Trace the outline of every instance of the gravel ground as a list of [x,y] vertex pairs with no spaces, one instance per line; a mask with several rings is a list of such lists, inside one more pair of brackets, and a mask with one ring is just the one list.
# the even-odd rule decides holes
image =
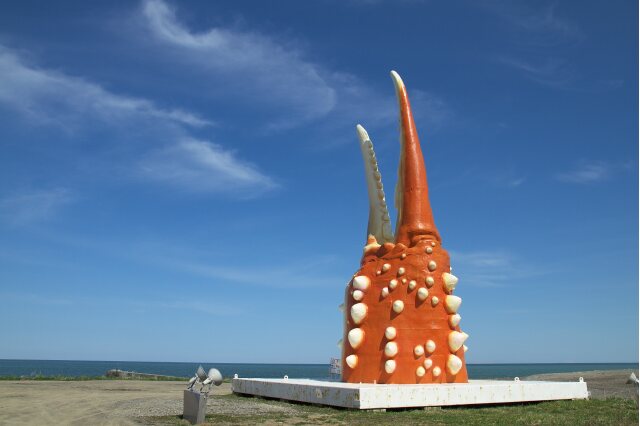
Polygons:
[[[182,392],[186,386],[184,382],[117,380],[99,381],[0,381],[0,425],[58,425],[132,425],[153,422],[150,418],[165,416],[177,416],[182,414]],[[213,390],[208,402],[208,412],[241,416],[279,413],[284,415],[295,416],[299,409],[295,404],[279,404],[257,398],[238,397],[231,394],[231,387],[228,382]],[[637,398],[637,387],[624,384],[632,370],[617,370],[535,375],[522,380],[541,380],[574,381],[581,377],[585,378],[593,398],[617,397],[628,398]]]
[[638,371],[628,370],[604,370],[602,371],[594,371],[567,373],[540,374],[527,377],[523,380],[562,381],[577,381],[581,376],[587,382],[587,386],[590,393],[590,397],[594,399],[602,399],[610,397],[615,397],[633,399],[638,397],[638,386],[627,385],[626,382],[632,372],[638,377]]

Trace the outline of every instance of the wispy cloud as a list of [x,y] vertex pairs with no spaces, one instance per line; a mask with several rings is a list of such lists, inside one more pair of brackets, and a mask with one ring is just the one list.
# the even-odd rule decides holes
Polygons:
[[[397,118],[396,105],[390,85],[388,94],[380,94],[354,75],[330,68],[312,60],[300,42],[290,37],[286,39],[256,31],[221,25],[197,33],[179,20],[173,7],[163,0],[148,0],[143,3],[142,13],[137,17],[136,28],[142,28],[147,36],[161,52],[164,57],[175,57],[180,59],[177,63],[189,64],[184,72],[197,73],[201,85],[209,87],[207,92],[230,97],[231,102],[241,101],[253,111],[258,110],[265,114],[267,123],[261,129],[270,131],[287,129],[324,119],[325,129],[340,127],[341,133],[345,126],[366,119],[373,123],[391,123]],[[432,93],[414,88],[411,92],[415,111],[422,115],[420,119],[428,125],[440,125],[450,117],[451,110],[441,98]],[[224,94],[219,94],[219,87],[225,87]]]
[[139,167],[141,175],[147,178],[173,185],[177,185],[186,189],[198,192],[231,192],[238,195],[238,191],[242,191],[246,195],[254,195],[274,189],[278,186],[271,178],[263,174],[252,164],[239,160],[234,152],[225,149],[218,145],[205,141],[188,138],[184,138],[175,144],[150,153],[140,162]]
[[55,188],[51,189],[30,190],[19,193],[0,199],[0,217],[2,221],[11,225],[23,225],[46,220],[52,218],[60,209],[74,201],[74,194],[68,188]]
[[[117,145],[121,136],[130,134],[147,135],[152,127],[160,138],[154,137],[154,143],[163,147],[149,150],[142,137],[138,147],[135,151],[125,150],[130,155],[136,155],[142,158],[124,158],[117,162],[119,167],[129,167],[131,175],[169,184],[177,188],[195,191],[223,192],[241,196],[260,194],[277,186],[272,179],[258,170],[256,166],[241,160],[236,153],[220,145],[194,139],[188,135],[193,128],[215,125],[211,121],[185,110],[158,107],[150,100],[115,94],[92,82],[55,71],[30,66],[13,51],[0,45],[0,73],[3,77],[3,83],[0,87],[0,102],[27,116],[40,124],[60,126],[66,130],[90,129],[99,121],[116,133],[112,141],[107,141],[107,145]],[[70,193],[66,190],[56,189],[23,194],[3,200],[0,209],[18,214],[4,214],[5,220],[22,223],[32,222],[50,217],[63,205],[70,201]]]
[[584,34],[577,24],[557,15],[557,4],[551,4],[539,6],[539,3],[530,3],[515,1],[493,1],[480,4],[502,19],[512,27],[520,32],[520,36],[516,40],[521,43],[544,46],[554,45],[583,39]]
[[[196,300],[192,301],[163,301],[157,300],[141,301],[126,301],[125,304],[143,312],[148,311],[156,312],[160,310],[169,310],[192,311],[203,313],[214,316],[233,316],[242,314],[245,311],[236,303],[230,304],[226,304],[204,300],[200,301]],[[198,299],[197,295],[193,298]],[[119,301],[120,305],[123,302]],[[205,299],[207,298],[203,295]]]
[[86,117],[91,116],[110,124],[147,118],[166,120],[182,125],[197,127],[212,125],[212,122],[197,115],[180,109],[161,108],[149,100],[121,95],[109,91],[97,84],[53,70],[44,69],[29,65],[16,53],[0,44],[0,72],[3,82],[0,86],[0,102],[18,111],[40,123],[59,125],[66,129],[73,128],[87,122]]
[[571,170],[556,174],[555,178],[562,182],[580,184],[587,184],[599,182],[609,179],[612,172],[612,166],[604,162],[598,162],[584,162]]
[[302,258],[284,263],[274,262],[273,266],[266,267],[258,265],[237,267],[212,263],[198,263],[191,260],[172,260],[166,259],[163,263],[189,273],[219,280],[262,287],[263,286],[276,288],[331,287],[345,280],[345,278],[328,273],[338,260],[333,256],[325,256],[319,255],[312,258]]
[[466,277],[464,281],[470,285],[481,287],[501,287],[515,284],[520,280],[532,277],[541,273],[528,266],[515,255],[504,251],[485,251],[463,252],[452,250],[451,253],[452,264],[454,271],[457,275]]
[[569,88],[575,77],[575,74],[564,61],[553,58],[548,58],[539,63],[535,63],[512,57],[501,56],[497,58],[498,62],[504,65],[508,66],[521,72],[527,78],[542,85],[557,88]]
[[202,67],[224,78],[226,87],[237,96],[241,96],[250,100],[265,101],[285,107],[300,120],[315,118],[326,114],[333,109],[336,103],[336,92],[322,75],[323,71],[320,67],[305,59],[301,51],[289,42],[277,41],[271,37],[255,32],[235,30],[230,28],[218,27],[199,33],[193,32],[178,20],[174,10],[166,3],[160,0],[148,0],[143,3],[142,16],[142,24],[158,43],[173,49],[169,53]]

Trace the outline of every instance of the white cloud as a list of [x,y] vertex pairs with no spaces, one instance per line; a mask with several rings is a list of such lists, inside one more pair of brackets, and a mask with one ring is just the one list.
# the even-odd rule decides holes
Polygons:
[[534,8],[535,3],[517,2],[509,0],[502,1],[483,2],[479,4],[492,12],[521,33],[521,37],[515,39],[522,43],[541,46],[548,46],[582,39],[584,36],[580,28],[574,23],[557,15],[555,4]]
[[24,60],[12,50],[0,45],[0,73],[2,80],[0,87],[0,102],[42,123],[57,124],[65,128],[74,127],[87,122],[86,118],[90,116],[111,124],[148,118],[164,120],[182,125],[197,127],[212,125],[212,122],[192,113],[178,109],[165,109],[157,106],[150,100],[115,94],[94,83],[56,71],[39,68],[26,64]]
[[277,188],[277,184],[269,177],[263,174],[252,164],[239,160],[233,152],[226,150],[221,146],[205,141],[188,138],[184,138],[178,142],[172,145],[148,154],[139,164],[141,174],[147,178],[179,186],[186,189],[198,192],[229,192],[239,195],[238,190],[249,196]]
[[0,199],[0,217],[3,221],[12,225],[20,225],[47,220],[53,216],[62,208],[73,201],[74,197],[70,190],[63,188],[56,188],[52,189],[29,191]]
[[488,251],[465,252],[451,251],[452,266],[455,274],[465,278],[465,280],[468,284],[480,287],[500,287],[512,285],[516,285],[518,281],[542,274],[519,260],[515,255],[502,251]]
[[219,27],[210,29],[201,33],[195,33],[178,21],[174,11],[162,0],[147,0],[143,6],[143,24],[156,41],[166,46],[175,48],[172,53],[217,74],[216,78],[224,78],[225,86],[236,95],[244,96],[257,101],[289,107],[290,113],[295,114],[298,120],[305,120],[325,115],[333,109],[336,103],[336,93],[323,76],[321,68],[304,59],[302,53],[294,47],[280,43],[265,35],[254,32],[242,31]]
[[519,71],[527,78],[542,85],[557,88],[569,88],[575,77],[575,73],[571,71],[564,61],[554,58],[550,58],[538,63],[534,63],[517,58],[501,56],[497,59],[499,63],[515,69]]
[[[315,120],[326,119],[324,130],[338,128],[342,134],[346,125],[353,126],[360,121],[381,124],[388,124],[396,121],[397,113],[391,82],[388,91],[382,94],[372,89],[354,75],[325,67],[308,59],[305,51],[293,40],[284,40],[259,32],[221,26],[214,27],[202,32],[195,32],[177,18],[175,11],[164,0],[147,0],[143,5],[142,13],[137,22],[137,27],[144,28],[154,42],[161,47],[163,57],[178,57],[177,63],[189,63],[188,73],[207,72],[206,76],[199,75],[199,81],[210,93],[217,92],[221,86],[226,96],[232,97],[234,101],[242,100],[247,108],[256,108],[268,115],[266,130],[279,130],[295,127]],[[442,124],[451,114],[443,99],[414,87],[411,91],[413,108],[423,123],[436,126]],[[336,139],[322,135],[320,139]]]
[[611,166],[603,162],[595,162],[587,163],[585,162],[574,169],[566,172],[556,174],[556,179],[563,182],[581,184],[588,184],[603,181],[609,178],[611,173]]

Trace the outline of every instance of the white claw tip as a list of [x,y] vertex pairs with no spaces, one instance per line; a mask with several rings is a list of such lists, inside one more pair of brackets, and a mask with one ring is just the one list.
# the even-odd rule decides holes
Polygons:
[[432,373],[434,377],[438,377],[441,373],[441,369],[439,367],[435,367],[432,372]]
[[416,345],[414,349],[414,354],[418,357],[424,355],[424,349],[422,345]]
[[356,128],[357,132],[361,142],[365,142],[369,140],[369,136],[367,132],[362,125],[358,124],[357,123]]
[[394,312],[399,313],[400,313],[403,311],[404,307],[404,302],[400,300],[397,300],[393,302],[393,306],[392,307]]
[[393,70],[390,73],[391,76],[394,83],[396,87],[396,89],[399,89],[404,87],[404,84],[401,78],[397,72]]
[[419,366],[416,370],[416,375],[419,377],[421,377],[425,375],[426,371],[423,366]]

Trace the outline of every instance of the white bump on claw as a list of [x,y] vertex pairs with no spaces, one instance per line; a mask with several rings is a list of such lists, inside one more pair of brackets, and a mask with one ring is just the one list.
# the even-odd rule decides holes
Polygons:
[[458,278],[454,275],[446,272],[442,274],[442,279],[443,277],[445,291],[448,293],[452,293],[456,286],[458,282]]
[[418,290],[417,295],[420,300],[425,301],[428,296],[428,291],[426,288],[422,287],[419,289]]
[[449,348],[451,352],[455,352],[459,350],[462,346],[468,337],[468,336],[465,332],[451,331],[448,336],[448,340]]
[[393,302],[393,306],[392,307],[394,312],[398,313],[402,312],[404,308],[404,304],[403,301],[399,300],[397,300]]
[[386,343],[384,351],[385,355],[389,357],[394,357],[398,352],[398,346],[396,342],[391,341],[391,342]]
[[352,355],[354,354],[347,356],[345,360],[348,366],[353,369],[357,366],[358,362],[358,358],[357,355]]
[[441,373],[441,369],[439,367],[435,367],[432,372],[432,373],[434,377],[438,377]]
[[407,253],[402,253],[401,255],[401,259],[405,259],[407,255],[405,254]]
[[381,291],[381,296],[384,298],[388,296],[389,294],[389,289],[386,287],[384,287]]
[[398,277],[399,276],[401,276],[405,273],[405,269],[404,267],[400,267],[397,272]]
[[406,278],[402,278],[401,280],[403,284],[406,284],[407,283],[407,279]]
[[409,280],[408,288],[411,290],[415,289],[415,288],[417,284],[415,280],[411,280],[410,282]]
[[396,367],[396,361],[392,360],[387,360],[385,363],[385,370],[388,374],[392,374],[395,371]]
[[452,314],[456,313],[458,309],[461,304],[462,300],[460,297],[451,295],[447,295],[445,299],[445,307],[448,313]]
[[416,370],[416,375],[419,377],[421,377],[425,375],[426,371],[423,366],[419,366]]
[[428,264],[428,268],[430,271],[434,271],[437,267],[437,265],[435,261],[431,260]]
[[393,290],[394,289],[397,287],[398,281],[396,279],[392,279],[389,283],[388,287]]
[[449,373],[450,374],[454,375],[458,373],[462,367],[462,360],[456,356],[454,355],[449,355],[446,366]]
[[468,349],[469,348],[465,345],[463,345],[463,351],[466,353]]
[[428,369],[432,367],[433,361],[430,357],[423,362],[425,369]]
[[455,328],[459,324],[461,320],[461,316],[459,314],[449,315],[449,324],[451,328]]
[[382,272],[387,272],[391,267],[391,265],[387,263],[383,264],[382,268]]
[[390,340],[392,340],[396,337],[397,333],[396,328],[391,326],[385,329],[385,337]]
[[337,343],[337,347],[340,349],[342,349],[343,341],[343,339],[339,339]]
[[426,277],[425,282],[428,287],[432,287],[433,286],[435,282],[433,278],[434,277],[428,276],[430,277]]
[[425,348],[428,353],[432,353],[435,351],[436,347],[436,345],[434,341],[432,340],[428,340],[425,345]]
[[364,293],[360,290],[355,290],[352,294],[354,300],[359,301],[364,297]]
[[351,311],[351,316],[355,324],[360,324],[364,319],[366,317],[368,308],[366,307],[368,306],[363,303],[357,303],[352,306]]
[[432,241],[431,244],[431,246],[435,247],[436,245],[436,243]]
[[355,328],[351,330],[350,330],[348,334],[348,339],[350,344],[353,349],[357,349],[362,343],[364,339],[365,334],[363,330],[359,328]]
[[355,289],[364,291],[365,290],[369,287],[370,283],[370,281],[369,277],[365,276],[357,276],[353,278],[353,286]]
[[426,253],[431,254],[433,252],[433,248],[431,247],[427,247],[425,250]]
[[421,345],[416,345],[414,349],[414,354],[419,357],[423,355],[424,355],[424,347]]
[[435,296],[433,296],[431,300],[431,304],[434,308],[439,302],[439,298]]

